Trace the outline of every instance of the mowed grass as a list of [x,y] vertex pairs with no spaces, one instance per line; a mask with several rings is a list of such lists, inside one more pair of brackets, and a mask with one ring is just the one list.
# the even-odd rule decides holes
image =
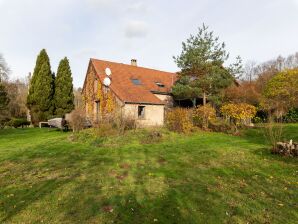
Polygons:
[[[177,134],[161,143],[149,144],[141,144],[134,142],[117,147],[104,148],[81,143],[75,143],[68,140],[70,134],[48,129],[12,129],[0,131],[0,223],[178,223],[298,223],[298,158],[283,158],[269,153],[269,146],[265,143],[261,129],[249,129],[243,136],[238,137],[217,133],[201,132],[187,136]],[[298,124],[285,126],[286,137],[298,141]]]

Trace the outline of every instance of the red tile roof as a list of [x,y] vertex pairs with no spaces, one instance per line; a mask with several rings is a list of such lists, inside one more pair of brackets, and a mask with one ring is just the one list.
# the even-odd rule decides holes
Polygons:
[[[110,68],[112,72],[110,89],[114,92],[119,99],[126,103],[133,103],[164,104],[164,102],[154,95],[152,92],[169,94],[172,86],[175,81],[176,81],[177,77],[176,73],[172,73],[141,67],[119,63],[112,62],[94,59],[91,59],[91,63],[92,63],[96,71],[97,75],[101,81],[101,83],[106,76],[105,73],[105,68]],[[141,85],[135,85],[132,81],[132,79],[136,79],[140,80]],[[164,87],[160,87],[155,83],[160,83],[164,85]]]

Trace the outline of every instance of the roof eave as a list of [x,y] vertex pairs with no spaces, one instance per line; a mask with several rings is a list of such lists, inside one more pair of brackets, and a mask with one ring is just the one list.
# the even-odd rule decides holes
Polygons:
[[148,105],[159,105],[163,106],[166,104],[164,103],[158,103],[144,102],[134,102],[126,101],[123,103],[128,104],[133,104]]
[[152,92],[150,93],[156,94],[165,95],[169,95],[170,97],[171,93],[169,92],[157,91],[153,90],[149,92]]

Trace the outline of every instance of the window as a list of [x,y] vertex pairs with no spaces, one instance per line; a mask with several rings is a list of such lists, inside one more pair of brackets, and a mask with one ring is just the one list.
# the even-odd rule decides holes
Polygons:
[[108,93],[109,89],[108,87],[104,86],[103,87],[103,91],[106,95]]
[[157,86],[162,88],[166,86],[163,84],[164,83],[159,82],[155,82]]
[[96,105],[96,112],[95,117],[96,115],[96,121],[98,122],[99,121],[100,109],[100,101],[95,101]]
[[145,118],[145,106],[138,106],[138,118],[143,119]]
[[131,79],[133,83],[133,84],[137,85],[141,85],[141,83],[139,79]]

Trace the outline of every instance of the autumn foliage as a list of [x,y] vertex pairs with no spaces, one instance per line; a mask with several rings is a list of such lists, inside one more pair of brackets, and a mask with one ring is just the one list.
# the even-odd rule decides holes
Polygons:
[[214,108],[209,104],[208,104],[204,106],[199,106],[195,109],[194,110],[193,115],[193,119],[194,125],[204,128],[208,128],[209,121],[216,118],[216,112]]
[[184,108],[176,108],[172,110],[168,112],[167,111],[166,120],[166,125],[169,129],[169,130],[178,132],[183,133],[185,133],[190,132],[193,127],[192,121],[191,118],[191,111]]
[[261,96],[261,92],[259,88],[258,83],[255,81],[247,82],[249,81],[242,81],[239,86],[234,85],[226,89],[225,92],[224,99],[225,97],[225,102],[234,103],[246,103],[254,105],[258,105],[260,101]]
[[236,124],[236,125],[240,123],[241,120],[244,120],[252,118],[255,116],[257,111],[255,106],[249,104],[243,103],[236,104],[230,103],[228,104],[226,104],[221,107],[221,113],[225,116],[226,116],[235,120]]
[[266,109],[276,110],[281,113],[286,112],[290,109],[298,106],[298,69],[294,69],[290,70],[286,70],[279,73],[270,80],[266,86],[263,95],[264,97],[262,101],[262,106]]

